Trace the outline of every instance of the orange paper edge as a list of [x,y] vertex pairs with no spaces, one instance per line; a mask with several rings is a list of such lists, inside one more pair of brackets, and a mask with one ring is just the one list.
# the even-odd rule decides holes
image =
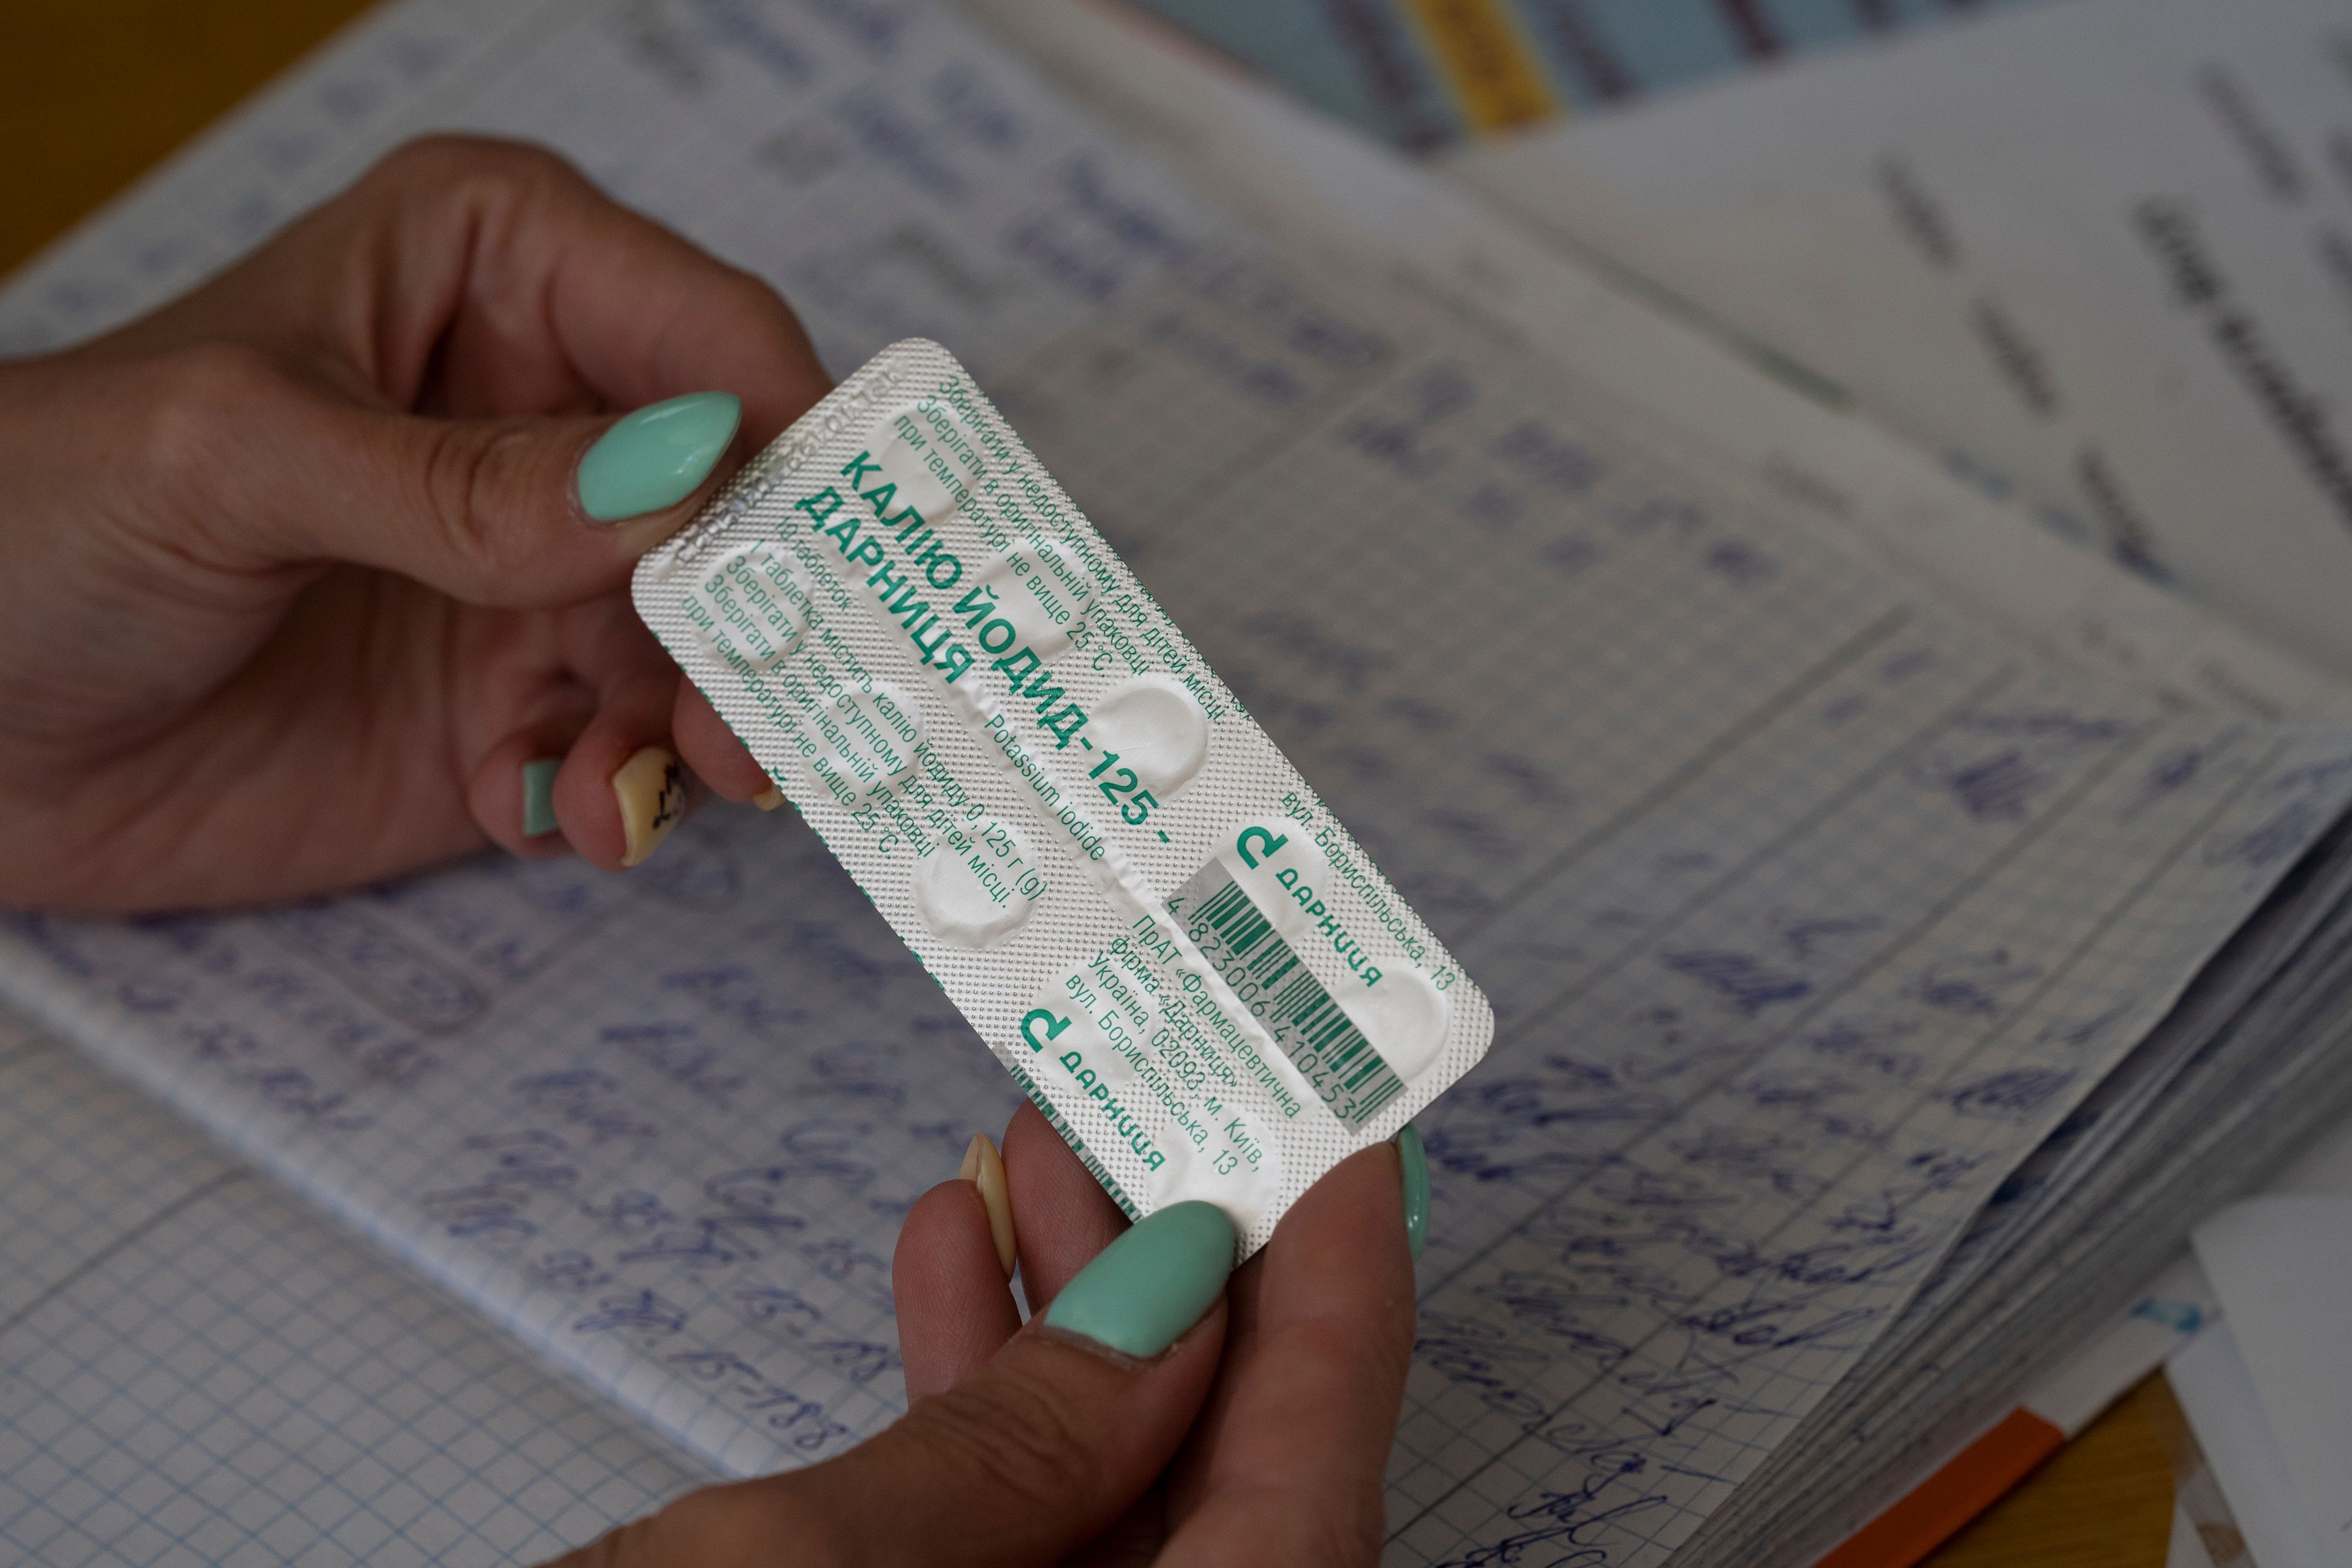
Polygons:
[[2065,1442],[2063,1430],[2025,1408],[2016,1409],[1818,1563],[1815,1568],[1911,1568],[1974,1519],[2057,1450]]

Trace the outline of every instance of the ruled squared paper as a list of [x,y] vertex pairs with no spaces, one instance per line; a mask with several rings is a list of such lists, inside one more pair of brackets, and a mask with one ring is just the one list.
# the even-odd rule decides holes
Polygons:
[[[72,340],[180,286],[268,226],[414,129],[453,124],[530,133],[562,147],[619,193],[777,281],[836,369],[909,331],[947,342],[1496,1002],[1501,1028],[1489,1061],[1423,1118],[1435,1190],[1420,1344],[1390,1485],[1394,1562],[1662,1561],[1866,1351],[2002,1179],[2132,1046],[2345,801],[2352,739],[2185,712],[2075,679],[1721,479],[1599,394],[1433,319],[1412,299],[1290,267],[933,9],[680,1],[490,11],[471,36],[432,4],[398,7],[0,299],[0,334],[22,350]],[[632,875],[488,859],[327,903],[124,925],[9,917],[0,984],[93,1057],[147,1088],[711,1471],[743,1475],[836,1454],[903,1406],[887,1262],[905,1208],[1017,1103],[1012,1086],[902,945],[795,818],[712,809]]]
[[[1104,444],[1116,408],[1184,406],[1186,389],[1157,387],[1092,340],[1024,370],[1004,395],[1050,466],[1065,447],[1132,488],[1139,571],[1489,991],[1499,1022],[1489,1061],[1421,1119],[1439,1191],[1423,1268],[1421,1344],[1391,1485],[1399,1562],[1507,1561],[1561,1542],[1641,1563],[1670,1551],[1867,1348],[2010,1167],[2167,1011],[2177,986],[2147,984],[2203,945],[2221,888],[2252,889],[2270,829],[2326,822],[2344,784],[2342,740],[2164,718],[2124,697],[2089,690],[1958,625],[1828,546],[1693,484],[1615,428],[1614,412],[1440,354],[1389,356],[1350,405],[1313,398],[1290,440],[1260,430],[1261,461],[1205,479],[1189,453],[1156,469],[1157,437]],[[1170,298],[1137,334],[1251,341],[1213,299]]]
[[0,1255],[10,1262],[0,1300],[0,1544],[11,1561],[64,1564],[532,1563],[586,1542],[693,1485],[698,1470],[622,1414],[567,1385],[463,1308],[336,1230],[292,1196],[212,1146],[185,1123],[58,1046],[9,1023],[0,1057]]

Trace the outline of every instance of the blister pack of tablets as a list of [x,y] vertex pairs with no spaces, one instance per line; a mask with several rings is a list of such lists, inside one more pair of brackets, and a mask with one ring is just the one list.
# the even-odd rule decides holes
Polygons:
[[633,589],[638,612],[1109,1193],[1133,1216],[1186,1198],[1217,1203],[1253,1252],[1300,1194],[1352,1151],[1390,1136],[1485,1055],[1494,1029],[1488,1003],[945,349],[913,339],[892,346],[853,374],[759,456],[682,531],[640,563]]

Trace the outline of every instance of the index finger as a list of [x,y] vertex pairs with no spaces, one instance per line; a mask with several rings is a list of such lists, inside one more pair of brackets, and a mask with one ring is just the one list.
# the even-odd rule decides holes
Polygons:
[[436,139],[397,154],[383,174],[404,208],[427,207],[442,226],[462,223],[477,237],[443,342],[441,374],[457,390],[495,385],[519,345],[543,351],[551,363],[564,364],[609,408],[633,408],[692,391],[718,388],[742,397],[745,438],[762,446],[830,386],[797,320],[772,289],[752,275],[726,265],[674,232],[612,201],[562,160],[535,149],[464,139]]
[[478,137],[435,136],[395,149],[346,191],[270,241],[262,253],[296,264],[235,268],[131,331],[151,344],[234,321],[253,335],[328,349],[395,406],[457,417],[629,410],[693,391],[727,390],[743,400],[742,440],[763,446],[830,386],[795,316],[767,284],[608,197],[558,155],[538,147]]

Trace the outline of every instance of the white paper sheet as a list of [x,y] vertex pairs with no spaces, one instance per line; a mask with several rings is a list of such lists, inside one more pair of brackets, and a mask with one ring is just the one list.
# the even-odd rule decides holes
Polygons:
[[2253,1561],[2263,1568],[2327,1568],[2337,1560],[2315,1530],[2290,1481],[2284,1455],[2270,1430],[2251,1374],[2226,1321],[2207,1330],[2167,1364],[2167,1376],[2198,1438]]
[[2352,576],[2352,501],[2341,416],[2352,389],[2352,187],[2347,184],[2343,14],[2327,0],[2076,0],[1945,30],[1894,49],[1856,51],[1597,122],[1467,152],[1452,166],[1496,203],[1585,243],[1837,383],[1925,441],[2042,500],[2055,519],[2337,670],[2352,670],[2342,592]]
[[2167,1568],[2217,1568],[2199,1532],[2195,1523],[2179,1505],[2176,1504],[2172,1518],[2171,1532],[2168,1545]]
[[2199,1226],[2194,1237],[2198,1262],[2214,1287],[2297,1502],[2331,1563],[2352,1563],[2352,1344],[2347,1344],[2347,1302],[2352,1302],[2352,1197],[2280,1194],[2232,1205]]
[[[2226,1352],[2209,1347],[2168,1370],[2210,1468],[2232,1528],[2242,1526],[2249,1539],[2286,1540],[2274,1552],[2308,1550],[2325,1560],[2326,1540],[2303,1500],[2266,1406],[2270,1384],[2315,1374],[2317,1387],[2331,1387],[2341,1357],[2331,1340],[2312,1342],[2282,1320],[2266,1299],[2310,1266],[2306,1259],[2274,1258],[2277,1243],[2330,1245],[2333,1223],[2352,1198],[2352,1121],[2324,1136],[2266,1187],[2263,1196],[2223,1211],[2210,1221],[2217,1246],[2198,1249],[2175,1267],[2195,1276],[2198,1291],[2212,1301],[2217,1317],[2225,1300],[2200,1263],[2232,1278],[2231,1297],[2252,1311],[2268,1377],[2259,1384],[2234,1332]],[[2290,1319],[2318,1310],[2326,1327],[2339,1326],[2341,1315],[2332,1300],[2286,1300]],[[2315,1456],[2324,1466],[2334,1458],[2323,1447]],[[2300,1403],[2300,1392],[2290,1390],[2285,1402]]]

